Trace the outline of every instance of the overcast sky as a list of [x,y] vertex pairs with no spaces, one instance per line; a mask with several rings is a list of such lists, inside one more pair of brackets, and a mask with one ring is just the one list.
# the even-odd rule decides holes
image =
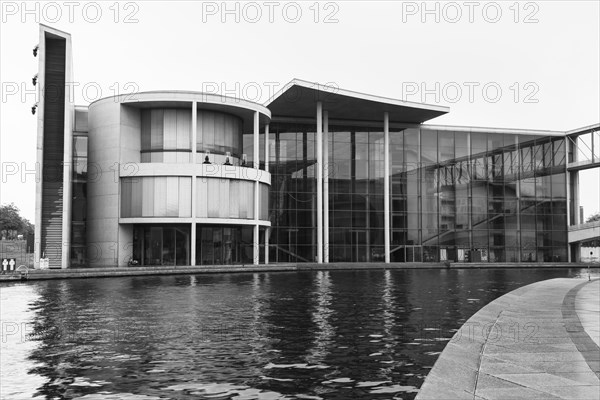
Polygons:
[[[213,91],[263,102],[293,77],[371,94],[451,107],[450,113],[429,123],[457,125],[558,130],[565,131],[600,122],[599,86],[600,12],[599,1],[497,2],[427,2],[427,10],[421,2],[382,1],[315,2],[229,2],[226,11],[220,2],[115,2],[31,2],[25,11],[22,2],[2,2],[2,21],[0,32],[2,100],[0,113],[2,177],[1,204],[14,202],[28,219],[34,222],[35,176],[7,175],[14,167],[33,169],[36,161],[36,118],[31,115],[31,107],[36,101],[31,80],[39,66],[31,51],[38,41],[38,23],[43,23],[72,34],[76,104],[87,105],[90,101],[118,93],[166,89]],[[582,200],[586,216],[600,208],[600,176],[596,170],[581,177],[585,193]]]

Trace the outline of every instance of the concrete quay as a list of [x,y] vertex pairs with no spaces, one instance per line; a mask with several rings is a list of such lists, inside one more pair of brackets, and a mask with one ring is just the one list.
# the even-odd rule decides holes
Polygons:
[[[214,273],[245,273],[268,272],[327,270],[362,270],[409,269],[484,269],[507,268],[521,269],[532,268],[566,268],[577,269],[586,268],[589,264],[575,263],[452,263],[448,265],[441,263],[376,263],[352,263],[340,262],[323,264],[313,263],[286,263],[251,265],[186,266],[124,267],[83,268],[49,269],[44,270],[36,269],[29,269],[26,274],[14,272],[0,275],[0,281],[62,279],[131,276],[158,275],[197,274]],[[596,265],[591,268],[594,273],[598,272],[600,266]]]
[[535,283],[515,290],[491,302],[470,318],[455,335],[446,347],[428,375],[417,396],[416,400],[443,399],[491,400],[496,399],[571,399],[575,400],[600,399],[600,280],[558,278]]

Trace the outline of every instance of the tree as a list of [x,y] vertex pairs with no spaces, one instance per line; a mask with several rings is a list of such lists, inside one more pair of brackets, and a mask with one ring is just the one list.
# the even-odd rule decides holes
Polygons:
[[595,212],[597,213],[593,214],[587,218],[586,223],[598,221],[600,221],[600,212]]
[[33,225],[28,220],[21,217],[19,208],[12,203],[0,206],[0,235],[9,239],[15,239],[19,233],[25,235],[29,233],[33,233]]
[[23,223],[23,233],[25,236],[28,235],[34,235],[35,229],[34,224],[31,223],[28,219],[24,218],[22,219]]

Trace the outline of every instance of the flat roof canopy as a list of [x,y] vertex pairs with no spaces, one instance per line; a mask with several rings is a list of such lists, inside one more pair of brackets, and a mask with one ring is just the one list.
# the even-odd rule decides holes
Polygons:
[[414,124],[418,124],[450,112],[448,107],[409,102],[350,91],[330,86],[294,79],[265,104],[271,111],[272,116],[275,121],[278,117],[297,118],[316,118],[316,112],[317,102],[321,100],[324,111],[328,111],[330,119],[383,122],[384,112],[388,112],[390,122]]

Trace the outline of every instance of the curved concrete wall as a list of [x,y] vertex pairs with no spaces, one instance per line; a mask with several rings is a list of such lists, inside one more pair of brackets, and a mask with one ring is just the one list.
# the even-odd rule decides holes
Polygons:
[[[139,162],[139,146],[135,147],[134,132],[135,118],[124,117],[128,125],[123,124],[121,115],[122,109],[121,104],[113,102],[106,102],[93,104],[89,110],[88,168],[87,225],[88,259],[91,266],[114,266],[118,264],[119,224],[119,165],[122,156],[131,162]],[[137,110],[124,110],[128,114]]]

